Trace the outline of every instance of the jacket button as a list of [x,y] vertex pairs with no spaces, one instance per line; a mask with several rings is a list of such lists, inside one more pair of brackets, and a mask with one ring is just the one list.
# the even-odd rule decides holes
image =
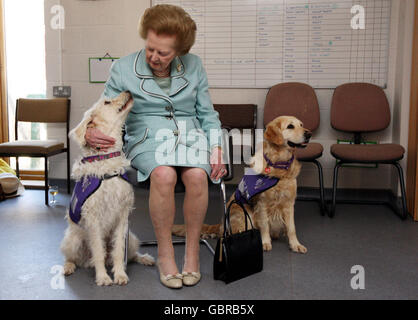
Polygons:
[[166,108],[166,111],[170,111],[169,112],[173,110],[172,106],[166,106],[165,110]]
[[180,135],[179,134],[179,131],[177,130],[173,130],[173,134],[176,136]]

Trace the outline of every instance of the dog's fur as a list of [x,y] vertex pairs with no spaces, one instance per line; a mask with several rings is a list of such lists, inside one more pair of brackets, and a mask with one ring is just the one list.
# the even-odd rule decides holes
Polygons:
[[[81,219],[77,225],[67,215],[68,227],[61,245],[61,251],[65,257],[64,274],[69,275],[75,271],[76,266],[85,267],[95,267],[96,275],[96,281],[97,285],[126,284],[129,280],[125,271],[124,260],[125,239],[128,226],[128,217],[133,208],[134,198],[133,188],[129,183],[120,177],[103,180],[99,188],[85,202],[82,208]],[[73,166],[72,175],[73,179],[78,180],[87,175],[93,175],[101,179],[106,175],[124,174],[124,167],[131,165],[122,152],[122,126],[129,112],[133,105],[133,101],[129,92],[124,92],[114,99],[101,99],[90,109],[86,112],[80,124],[70,132],[70,137],[78,143],[81,148],[83,157],[105,153],[96,150],[87,145],[84,137],[89,123],[93,123],[95,127],[105,134],[114,138],[116,142],[106,153],[121,151],[121,156],[105,160],[82,163],[80,158]],[[128,261],[133,261],[147,265],[154,265],[154,259],[148,254],[142,255],[138,253],[139,245],[139,240],[133,233],[129,231]],[[114,280],[109,277],[105,267],[105,263],[113,266]]]
[[[271,238],[277,239],[281,232],[285,232],[288,238],[290,249],[295,252],[306,253],[307,249],[298,242],[294,220],[294,206],[297,189],[297,183],[296,179],[301,169],[301,164],[295,159],[288,170],[272,168],[269,174],[265,173],[267,163],[263,156],[263,151],[272,162],[289,161],[294,153],[294,147],[305,147],[311,135],[310,131],[302,127],[302,122],[295,117],[287,116],[282,116],[275,119],[268,124],[264,135],[263,148],[258,148],[256,154],[252,157],[250,165],[256,173],[280,178],[279,182],[273,187],[255,196],[252,200],[251,205],[244,205],[254,224],[254,227],[260,230],[264,251],[272,250]],[[245,219],[241,208],[236,204],[232,204],[230,214],[232,232],[237,233],[245,230]],[[223,236],[223,222],[216,225],[203,225],[201,235],[204,238]],[[172,234],[179,236],[185,236],[185,225],[173,225]],[[236,197],[232,195],[227,205]]]

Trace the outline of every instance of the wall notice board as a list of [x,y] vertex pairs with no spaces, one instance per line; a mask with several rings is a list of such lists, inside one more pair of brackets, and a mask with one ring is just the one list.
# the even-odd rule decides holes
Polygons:
[[[307,83],[316,88],[333,88],[345,82],[367,82],[386,87],[387,74],[391,0],[385,0],[221,0],[152,0],[152,5],[166,3],[182,6],[197,23],[198,30],[196,42],[191,52],[199,55],[204,63],[211,87],[268,88],[277,83],[298,81]],[[351,29],[351,20],[354,15],[350,11],[353,5],[362,5],[365,10],[365,29]]]
[[110,73],[110,70],[112,65],[115,60],[120,59],[117,57],[111,57],[110,55],[106,54],[106,56],[102,57],[95,57],[89,58],[89,82],[92,83],[105,83],[109,77]]

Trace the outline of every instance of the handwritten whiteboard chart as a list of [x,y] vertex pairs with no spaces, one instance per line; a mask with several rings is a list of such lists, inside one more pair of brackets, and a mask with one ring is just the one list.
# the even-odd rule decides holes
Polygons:
[[[208,76],[210,87],[267,88],[282,82],[305,82],[316,88],[333,88],[345,82],[369,82],[386,88],[391,0],[248,0],[165,0],[153,0],[152,5],[166,3],[182,6],[196,22],[198,30],[196,42],[191,52],[199,55],[204,63]],[[365,10],[365,29],[354,30],[350,27],[353,15],[350,11],[353,5],[362,5]]]

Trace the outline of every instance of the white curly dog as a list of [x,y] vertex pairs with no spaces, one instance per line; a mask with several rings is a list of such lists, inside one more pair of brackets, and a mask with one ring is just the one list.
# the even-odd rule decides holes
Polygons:
[[[127,284],[129,279],[126,273],[124,260],[125,252],[125,241],[128,224],[128,217],[133,208],[134,200],[134,194],[132,186],[122,178],[126,167],[130,165],[122,150],[122,127],[129,112],[134,104],[129,92],[123,92],[114,99],[101,99],[90,109],[85,114],[80,124],[69,133],[70,137],[78,143],[82,151],[83,159],[78,159],[75,163],[72,170],[72,176],[74,180],[83,182],[77,190],[85,189],[93,183],[85,177],[100,178],[95,180],[99,186],[92,194],[82,201],[73,194],[70,209],[66,216],[68,223],[68,227],[61,245],[61,251],[65,257],[64,274],[69,275],[75,271],[76,267],[94,267],[96,272],[96,282],[98,286],[115,284],[122,285]],[[94,149],[87,145],[84,137],[89,124],[97,128],[106,135],[113,137],[116,141],[106,154]],[[139,240],[133,233],[129,231],[128,261],[132,261],[147,265],[154,265],[154,258],[147,254],[139,254]],[[106,270],[105,264],[113,266],[114,279],[112,280]],[[77,201],[79,211],[77,217]]]

